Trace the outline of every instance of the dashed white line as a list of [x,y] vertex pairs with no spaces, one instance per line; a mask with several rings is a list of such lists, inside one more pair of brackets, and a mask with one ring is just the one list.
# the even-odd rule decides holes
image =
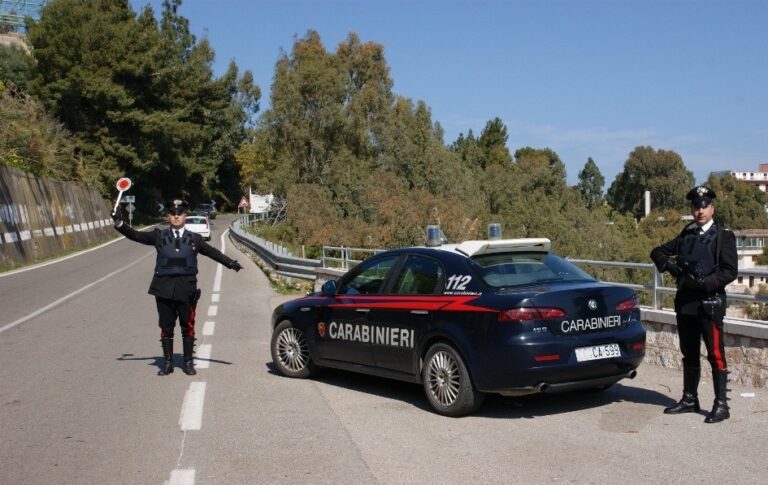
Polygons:
[[184,397],[179,423],[182,431],[197,430],[201,429],[204,399],[206,384],[205,382],[192,382]]
[[203,344],[198,347],[198,351],[196,353],[195,366],[200,369],[201,368],[209,368],[211,354],[212,344]]
[[217,310],[218,306],[216,305],[210,305],[208,309],[208,311],[207,315],[210,316],[216,316],[217,314]]
[[214,303],[218,303],[220,298],[220,294],[218,293],[213,293],[211,296],[211,302]]
[[214,334],[215,326],[215,321],[206,321],[205,323],[204,321],[203,331],[203,335],[206,336],[210,336]]
[[223,266],[220,264],[218,264],[217,267],[215,274],[214,281],[213,292],[216,293],[220,292],[222,275],[223,271]]
[[169,485],[194,485],[195,481],[195,469],[175,469],[171,471],[170,479],[166,483]]

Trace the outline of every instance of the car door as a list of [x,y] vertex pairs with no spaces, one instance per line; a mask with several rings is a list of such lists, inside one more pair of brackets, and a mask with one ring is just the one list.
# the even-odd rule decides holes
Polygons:
[[325,309],[318,327],[317,353],[320,358],[340,363],[370,366],[374,364],[371,352],[371,327],[368,321],[368,315],[386,283],[390,272],[398,260],[398,255],[380,255],[368,259],[349,272],[340,282],[333,300]]
[[382,297],[382,303],[368,313],[368,318],[374,336],[371,340],[371,349],[376,367],[399,372],[413,375],[418,372],[417,344],[432,322],[434,311],[443,304],[435,293],[443,286],[445,272],[440,262],[433,258],[421,255],[409,255],[396,270],[397,274],[393,275],[386,295]]

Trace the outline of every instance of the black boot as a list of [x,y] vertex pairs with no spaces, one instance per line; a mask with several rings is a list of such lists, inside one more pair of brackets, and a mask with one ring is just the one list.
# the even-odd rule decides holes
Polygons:
[[194,367],[194,362],[193,353],[195,337],[191,336],[183,336],[183,354],[184,362],[182,370],[185,374],[190,375],[196,375],[196,371]]
[[684,389],[683,398],[674,405],[664,409],[664,414],[678,414],[692,412],[700,413],[700,407],[697,395],[697,390],[700,377],[700,368],[684,368]]
[[163,337],[161,341],[163,351],[164,361],[157,375],[162,376],[168,375],[173,372],[174,368],[173,363],[173,338],[169,338]]
[[705,420],[705,423],[715,423],[720,422],[730,417],[729,408],[727,404],[727,370],[713,370],[713,379],[715,398],[713,408],[709,415]]

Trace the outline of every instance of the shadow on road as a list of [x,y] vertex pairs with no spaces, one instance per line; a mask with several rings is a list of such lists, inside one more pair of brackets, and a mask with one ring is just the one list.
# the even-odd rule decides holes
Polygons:
[[[604,406],[619,402],[629,402],[654,406],[661,408],[674,404],[674,400],[660,392],[631,385],[631,381],[625,380],[604,390],[593,390],[511,397],[507,397],[495,394],[488,394],[482,406],[472,415],[477,417],[496,418],[531,418],[566,413]],[[432,412],[421,385],[346,371],[324,368],[312,380],[352,391],[370,394],[406,403],[422,410]],[[266,364],[269,374],[283,378],[271,361]]]
[[[159,369],[163,368],[164,359],[162,356],[144,357],[137,357],[133,354],[120,354],[122,355],[115,360],[122,361],[152,361],[148,365],[157,367]],[[232,365],[232,362],[213,359],[202,359],[196,356],[195,357],[196,362],[204,361],[226,365]],[[183,363],[183,358],[182,354],[174,354],[173,359],[174,367],[180,367]]]

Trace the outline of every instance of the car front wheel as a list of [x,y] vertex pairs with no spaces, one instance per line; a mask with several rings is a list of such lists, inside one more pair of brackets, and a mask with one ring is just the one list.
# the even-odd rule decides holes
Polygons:
[[458,352],[450,345],[443,343],[436,343],[427,352],[422,371],[422,380],[425,391],[431,405],[438,413],[448,416],[460,416],[468,414],[476,410],[482,403],[484,395],[475,389],[467,368]]
[[283,375],[296,378],[305,378],[310,377],[316,372],[317,368],[312,360],[309,349],[302,331],[297,328],[289,321],[282,321],[274,329],[271,340],[271,352],[274,364]]

